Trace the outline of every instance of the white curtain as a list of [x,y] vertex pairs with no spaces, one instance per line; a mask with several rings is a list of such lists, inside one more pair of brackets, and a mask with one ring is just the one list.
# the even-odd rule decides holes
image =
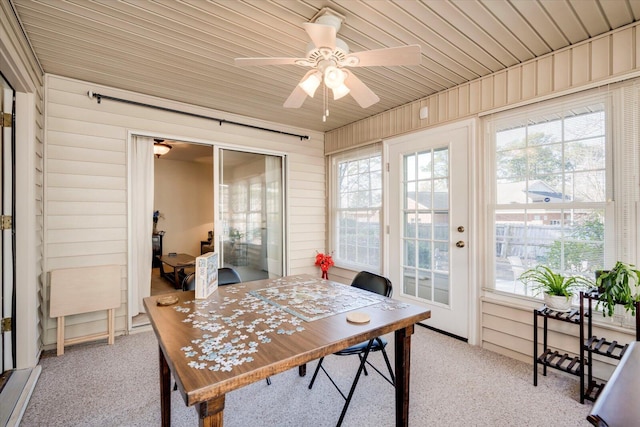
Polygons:
[[268,273],[270,278],[281,277],[283,273],[282,265],[283,239],[283,226],[282,179],[282,157],[266,155],[265,160],[266,204],[266,240],[267,254]]
[[131,169],[132,191],[132,255],[133,272],[132,283],[132,299],[131,304],[133,308],[137,307],[137,313],[134,309],[133,316],[144,311],[143,298],[150,296],[151,283],[152,261],[153,254],[152,249],[154,192],[154,167],[153,138],[134,135],[132,143]]

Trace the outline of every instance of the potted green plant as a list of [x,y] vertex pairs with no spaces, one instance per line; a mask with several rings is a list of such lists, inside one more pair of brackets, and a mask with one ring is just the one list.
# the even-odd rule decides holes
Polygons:
[[548,267],[544,265],[539,265],[535,267],[527,270],[520,275],[520,280],[530,285],[534,295],[538,295],[543,292],[545,304],[549,308],[558,311],[567,311],[571,308],[572,297],[581,290],[585,290],[594,286],[594,282],[586,277],[578,275],[574,276],[567,276],[553,271]]
[[627,312],[630,311],[631,315],[635,315],[635,302],[640,300],[640,270],[636,269],[634,265],[618,261],[611,270],[596,271],[596,283],[600,295],[597,307],[602,306],[604,316],[613,316],[616,305],[621,304]]

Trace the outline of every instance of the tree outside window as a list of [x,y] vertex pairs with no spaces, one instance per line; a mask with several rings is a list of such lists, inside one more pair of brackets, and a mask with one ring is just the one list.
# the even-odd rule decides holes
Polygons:
[[596,269],[603,269],[604,261],[606,182],[606,126],[604,102],[554,113],[548,111],[537,117],[518,118],[519,122],[506,120],[500,122],[494,134],[495,152],[495,188],[496,200],[494,212],[496,289],[527,295],[532,293],[517,279],[523,270],[542,263],[559,272],[592,276]]

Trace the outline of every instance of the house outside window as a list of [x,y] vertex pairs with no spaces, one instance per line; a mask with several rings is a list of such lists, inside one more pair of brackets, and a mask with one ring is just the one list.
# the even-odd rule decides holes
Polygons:
[[332,156],[331,183],[334,197],[331,201],[332,217],[332,239],[333,257],[337,266],[357,271],[366,270],[380,273],[381,253],[382,166],[381,144],[375,145]]
[[610,230],[614,220],[613,210],[608,202],[613,200],[610,165],[611,107],[606,96],[569,102],[556,102],[556,106],[548,105],[541,109],[527,109],[526,113],[506,114],[489,120],[488,125],[493,167],[493,201],[488,214],[492,221],[494,280],[496,290],[530,296],[533,292],[518,278],[524,270],[542,264],[564,274],[578,274],[593,278],[596,270],[605,268],[605,248],[608,240],[605,230]]

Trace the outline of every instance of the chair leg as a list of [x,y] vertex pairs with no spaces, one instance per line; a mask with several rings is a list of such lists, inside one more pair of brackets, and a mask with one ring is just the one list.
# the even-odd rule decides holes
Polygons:
[[318,373],[321,367],[324,357],[321,357],[319,361],[317,366],[312,377],[312,379],[308,387],[310,389],[312,389],[314,383]]
[[349,405],[360,377],[364,368],[368,355],[373,344],[374,340],[370,340],[366,349],[363,356],[355,378],[353,382],[345,403],[342,410],[340,417],[337,424],[337,427],[341,426],[347,411]]
[[393,371],[389,360],[385,349],[383,347],[382,352],[383,356],[386,364],[389,371],[390,376],[392,385],[394,385],[394,387],[396,383],[395,378],[395,376]]
[[[363,369],[363,372],[365,376],[368,376],[368,372],[366,366],[366,364]],[[363,356],[360,354],[358,354],[358,356],[360,360],[361,363],[363,359]]]

